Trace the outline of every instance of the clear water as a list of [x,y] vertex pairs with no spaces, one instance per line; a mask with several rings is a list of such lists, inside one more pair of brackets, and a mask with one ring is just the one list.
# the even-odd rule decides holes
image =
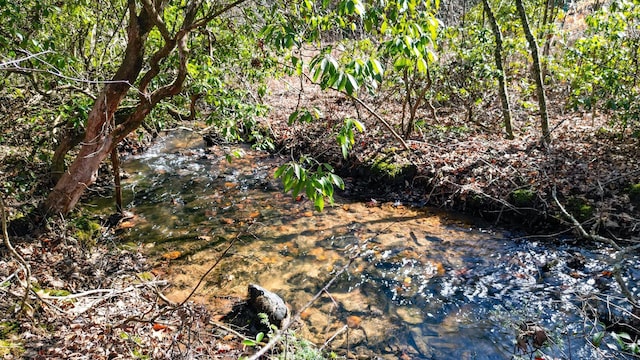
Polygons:
[[[354,257],[347,269],[311,308],[301,314],[303,323],[297,330],[319,345],[341,353],[358,354],[365,357],[424,359],[493,359],[530,358],[515,346],[519,323],[534,322],[544,328],[552,341],[537,353],[547,359],[555,358],[572,359],[603,358],[604,354],[584,341],[584,335],[590,331],[590,321],[582,318],[583,299],[593,295],[615,292],[616,284],[602,275],[607,269],[608,250],[553,246],[528,239],[514,239],[510,233],[493,229],[476,221],[430,209],[416,209],[399,204],[351,203],[341,199],[321,213],[313,212],[313,205],[303,199],[297,201],[282,193],[272,175],[281,160],[240,147],[225,150],[242,150],[246,155],[227,163],[224,149],[205,151],[199,136],[186,131],[171,135],[145,153],[125,160],[121,166],[130,176],[124,181],[126,208],[136,216],[122,225],[121,241],[143,244],[158,261],[158,270],[175,284],[168,296],[181,301],[218,258],[231,241],[235,241],[229,253],[208,277],[194,300],[220,307],[226,296],[245,297],[248,283],[256,283],[275,292],[285,299],[295,313]],[[569,266],[577,252],[589,259],[585,267],[576,269]]]

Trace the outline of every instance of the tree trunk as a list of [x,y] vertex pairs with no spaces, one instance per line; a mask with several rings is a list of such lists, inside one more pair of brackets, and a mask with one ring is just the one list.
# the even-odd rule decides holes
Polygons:
[[[136,10],[136,0],[128,0],[129,22],[127,31],[128,40],[123,61],[113,79],[105,85],[89,114],[84,138],[79,153],[67,172],[63,174],[43,205],[45,214],[66,214],[73,208],[86,188],[96,180],[100,164],[114,149],[119,142],[141,125],[146,117],[159,102],[180,92],[187,75],[187,62],[190,54],[187,45],[188,34],[195,29],[203,26],[221,14],[237,6],[247,0],[238,0],[210,13],[205,17],[195,21],[203,3],[198,1],[189,2],[184,8],[183,22],[175,34],[171,34],[162,17],[166,0],[142,0],[143,7],[138,16]],[[164,45],[149,57],[146,71],[140,80],[137,89],[139,100],[138,104],[122,123],[111,122],[119,105],[140,74],[144,63],[144,52],[147,36],[155,26],[164,40]],[[161,73],[161,63],[177,49],[179,63],[174,69],[173,81],[152,91],[148,89],[153,80]]]
[[74,129],[70,124],[63,129],[58,137],[59,143],[55,150],[52,160],[50,171],[50,175],[53,182],[59,181],[65,171],[65,157],[67,153],[81,143],[84,135],[79,129]]
[[44,203],[44,210],[46,214],[67,214],[75,205],[86,188],[96,180],[100,164],[106,158],[121,139],[116,139],[110,122],[120,103],[141,72],[144,58],[144,46],[147,36],[153,25],[146,11],[142,10],[140,16],[136,14],[135,0],[128,0],[130,18],[128,26],[128,42],[123,61],[112,80],[105,85],[88,116],[85,134],[79,153],[69,169],[62,176]]
[[503,65],[502,50],[502,43],[503,45],[502,35],[499,26],[487,0],[483,0],[484,7],[489,19],[495,39],[496,45],[494,51],[495,64],[498,71],[499,93],[502,106],[503,119],[505,130],[507,134],[507,138],[511,140],[514,139],[512,127],[512,118],[506,83],[506,76]]
[[546,106],[546,98],[542,76],[537,42],[530,29],[526,13],[523,5],[522,0],[516,0],[516,5],[523,27],[524,32],[528,42],[533,62],[532,73],[536,85],[541,121],[542,139],[545,145],[549,145],[551,141],[551,137],[549,128],[547,107]]

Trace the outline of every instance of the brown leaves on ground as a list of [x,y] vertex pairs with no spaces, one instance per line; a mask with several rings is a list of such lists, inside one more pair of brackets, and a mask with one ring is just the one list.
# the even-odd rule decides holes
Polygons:
[[[346,181],[346,195],[354,195],[362,199],[374,198],[380,201],[398,201],[429,205],[475,213],[492,220],[507,220],[527,226],[531,229],[549,231],[548,227],[556,227],[561,223],[550,193],[555,186],[563,204],[573,204],[570,210],[575,217],[600,230],[605,229],[621,236],[637,236],[637,229],[640,225],[640,204],[629,197],[629,186],[640,183],[640,147],[637,139],[628,135],[620,139],[620,128],[612,128],[608,117],[603,115],[594,119],[577,112],[566,112],[562,94],[550,93],[549,106],[553,143],[547,148],[542,144],[536,111],[515,105],[513,112],[516,140],[504,139],[498,102],[487,99],[475,113],[474,122],[468,122],[464,108],[456,108],[454,104],[439,104],[437,121],[426,111],[418,111],[418,118],[426,123],[407,140],[410,150],[405,150],[373,116],[336,93],[323,93],[307,82],[299,104],[297,89],[274,86],[273,96],[279,103],[269,121],[286,153],[304,153],[333,164]],[[346,117],[357,118],[365,124],[367,131],[356,134],[354,147],[348,159],[344,160],[331,134],[336,134]],[[402,105],[397,96],[364,99],[369,104],[375,104],[376,111],[388,121],[399,127],[401,121]],[[298,105],[319,108],[323,114],[319,123],[287,125],[288,116]],[[397,178],[369,170],[382,163],[407,170]]]
[[203,307],[189,303],[176,307],[165,302],[159,293],[167,286],[165,281],[155,279],[142,256],[135,252],[98,246],[88,249],[71,237],[53,233],[43,236],[50,241],[43,242],[38,239],[13,239],[17,249],[30,265],[32,274],[31,282],[40,299],[30,295],[27,316],[20,314],[16,305],[22,297],[24,288],[18,280],[23,276],[16,261],[3,255],[0,259],[0,279],[6,279],[0,299],[0,323],[20,325],[7,336],[14,346],[10,352],[2,353],[3,358],[58,359],[120,359],[143,358],[163,359],[208,358],[237,358],[243,353],[239,340],[222,340],[228,333],[211,325],[209,312]]

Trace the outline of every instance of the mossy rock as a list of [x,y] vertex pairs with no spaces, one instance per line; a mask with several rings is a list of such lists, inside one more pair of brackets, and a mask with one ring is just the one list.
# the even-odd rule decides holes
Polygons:
[[536,195],[536,193],[529,189],[518,189],[511,192],[510,197],[511,203],[516,206],[521,207],[528,207],[533,206]]
[[583,222],[588,220],[593,217],[595,212],[595,208],[589,203],[587,199],[577,197],[573,197],[568,200],[566,207],[566,210],[578,220],[578,221]]
[[394,182],[401,182],[406,179],[413,178],[417,173],[417,167],[412,164],[393,162],[391,158],[385,159],[376,160],[370,167],[372,173],[381,176],[384,180]]
[[75,229],[74,234],[75,238],[79,240],[82,243],[87,245],[91,247],[96,245],[96,240],[100,234],[102,230],[102,226],[99,222],[91,220],[83,216],[78,218],[74,221],[74,225]]
[[631,201],[635,204],[636,204],[640,205],[640,183],[636,183],[636,184],[631,185],[629,189],[629,197]]

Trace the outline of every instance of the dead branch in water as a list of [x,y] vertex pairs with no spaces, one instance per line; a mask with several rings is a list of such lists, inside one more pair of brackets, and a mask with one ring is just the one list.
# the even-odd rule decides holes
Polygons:
[[587,232],[579,221],[574,216],[570,214],[560,202],[557,197],[555,185],[552,190],[552,197],[562,214],[571,222],[581,238],[590,240],[608,245],[614,248],[616,251],[611,257],[613,261],[613,274],[616,281],[620,287],[622,293],[633,306],[636,307],[640,306],[637,299],[631,291],[629,290],[627,285],[622,278],[621,271],[622,264],[625,255],[640,248],[640,244],[626,247],[620,246],[614,239],[602,236],[592,232]]

